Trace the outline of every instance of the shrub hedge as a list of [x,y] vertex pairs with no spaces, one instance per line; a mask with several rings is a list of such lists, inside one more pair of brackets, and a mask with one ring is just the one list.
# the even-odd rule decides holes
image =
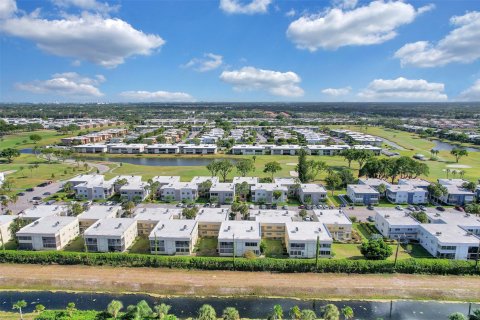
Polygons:
[[354,260],[340,259],[320,259],[316,267],[314,259],[277,259],[273,258],[253,259],[236,258],[234,267],[232,258],[216,257],[170,256],[163,256],[123,253],[89,253],[54,251],[13,251],[7,250],[0,253],[0,263],[38,264],[49,265],[53,264],[64,265],[112,266],[125,267],[157,267],[187,269],[218,270],[263,271],[289,273],[298,272],[341,273],[354,273],[358,274],[379,273],[431,274],[444,275],[480,275],[480,268],[475,269],[475,261],[446,260],[442,259],[412,259],[398,260],[396,267],[393,261]]

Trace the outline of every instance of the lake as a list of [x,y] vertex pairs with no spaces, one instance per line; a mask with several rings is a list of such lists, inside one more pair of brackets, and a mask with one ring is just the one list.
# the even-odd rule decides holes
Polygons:
[[165,303],[172,306],[171,313],[183,318],[195,316],[198,309],[204,304],[210,304],[216,309],[217,314],[221,314],[222,310],[229,306],[235,307],[239,310],[241,317],[265,319],[275,304],[281,304],[286,315],[291,307],[297,305],[302,309],[313,309],[319,316],[321,313],[320,309],[330,302],[341,308],[348,305],[354,310],[355,319],[374,320],[381,318],[399,320],[435,320],[446,319],[452,312],[461,312],[468,315],[469,308],[475,309],[480,307],[480,303],[446,303],[431,301],[411,301],[407,300],[391,301],[338,301],[316,300],[299,300],[284,298],[257,298],[253,297],[231,298],[218,298],[178,297],[158,298],[147,295],[139,294],[78,293],[56,292],[41,291],[37,292],[28,292],[6,291],[0,293],[0,311],[11,311],[12,303],[24,299],[28,304],[24,311],[30,312],[34,310],[36,304],[41,303],[48,309],[64,309],[67,303],[74,302],[77,308],[83,310],[104,310],[110,301],[114,299],[122,301],[125,308],[129,305],[144,299],[152,306],[159,303]]
[[[127,163],[136,165],[151,166],[205,166],[214,160],[224,160],[220,158],[203,158],[199,156],[188,158],[190,157],[165,157],[161,156],[155,157],[144,157],[133,155],[129,156],[115,157],[109,157],[107,154],[103,157],[92,157],[87,155],[81,158],[83,159],[93,161],[106,161],[120,163]],[[19,151],[24,154],[33,154],[33,150],[30,148],[26,148]],[[228,159],[234,162],[236,160]]]
[[[454,148],[459,146],[450,143],[437,140],[434,140],[435,144],[435,145],[433,148],[433,149],[443,151],[450,151]],[[476,152],[480,151],[480,149],[476,148],[469,147],[465,147],[465,149],[469,152]]]

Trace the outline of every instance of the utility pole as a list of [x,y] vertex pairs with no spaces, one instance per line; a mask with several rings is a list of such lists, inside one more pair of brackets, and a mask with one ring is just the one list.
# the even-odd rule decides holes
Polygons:
[[233,253],[233,270],[235,270],[235,234],[232,235]]
[[5,251],[5,246],[3,238],[3,233],[0,229],[0,238],[3,251],[4,253]]
[[319,237],[317,234],[316,249],[316,260],[315,267],[318,272],[318,264],[319,254],[320,244]]
[[478,266],[480,257],[480,241],[479,243],[479,247],[477,248],[477,252],[475,266],[475,270],[478,270]]

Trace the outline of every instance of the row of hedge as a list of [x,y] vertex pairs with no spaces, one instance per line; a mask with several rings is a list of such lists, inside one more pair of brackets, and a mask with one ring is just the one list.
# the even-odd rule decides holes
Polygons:
[[0,252],[0,263],[39,264],[49,265],[53,264],[66,265],[110,266],[123,267],[157,267],[187,269],[217,270],[264,271],[288,273],[299,272],[342,273],[354,273],[358,274],[377,273],[433,274],[442,275],[480,275],[480,268],[476,269],[475,262],[469,261],[434,259],[414,259],[398,260],[396,267],[393,261],[356,260],[338,259],[320,259],[317,266],[314,259],[276,259],[272,258],[254,259],[236,258],[234,266],[232,258],[214,257],[164,256],[118,253],[85,253],[54,251],[7,251]]

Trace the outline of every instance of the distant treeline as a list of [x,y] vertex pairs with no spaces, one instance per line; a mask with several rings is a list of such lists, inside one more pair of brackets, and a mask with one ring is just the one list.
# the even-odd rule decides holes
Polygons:
[[213,119],[219,116],[224,119],[231,117],[240,118],[256,117],[267,111],[278,113],[283,112],[294,118],[317,112],[317,116],[325,116],[340,115],[357,117],[368,116],[399,117],[421,117],[430,118],[434,116],[453,118],[470,118],[479,117],[480,111],[480,103],[468,102],[463,103],[457,102],[453,103],[345,103],[332,102],[312,103],[246,103],[227,102],[223,103],[163,103],[87,104],[0,104],[0,117],[18,117],[69,118],[78,117],[82,118],[93,117],[103,118],[108,117],[116,118],[127,121],[140,121],[144,119],[151,119],[160,115],[164,118],[170,118],[203,117]]

